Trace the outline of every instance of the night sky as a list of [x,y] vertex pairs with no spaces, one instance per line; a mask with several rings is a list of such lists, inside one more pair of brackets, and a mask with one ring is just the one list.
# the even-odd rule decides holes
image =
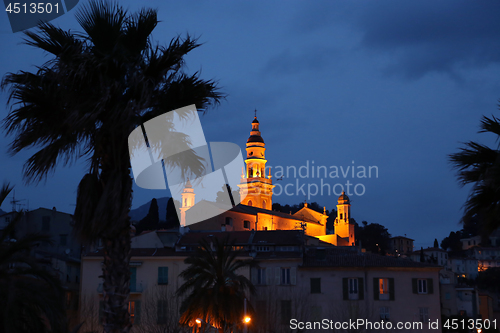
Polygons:
[[[460,188],[447,156],[457,151],[463,141],[477,140],[490,145],[495,145],[495,136],[477,133],[481,115],[497,115],[500,93],[500,1],[376,1],[340,2],[272,1],[206,2],[148,1],[149,6],[158,9],[161,22],[153,34],[155,42],[165,45],[175,36],[188,34],[198,37],[203,44],[186,58],[188,74],[199,70],[203,79],[216,79],[227,97],[219,107],[209,110],[201,119],[207,141],[224,141],[237,143],[244,149],[256,108],[266,146],[266,157],[274,172],[283,167],[285,174],[282,180],[274,182],[294,194],[274,196],[273,202],[293,204],[303,202],[305,196],[297,187],[297,180],[306,192],[322,184],[358,184],[358,195],[351,195],[352,215],[359,223],[364,220],[385,225],[393,236],[406,235],[414,239],[416,248],[431,246],[435,237],[440,240],[460,227],[461,208],[467,197],[469,188]],[[7,153],[10,140],[2,135],[0,139],[0,181],[6,180],[15,186],[17,199],[25,199],[23,208],[54,207],[61,211],[73,213],[77,186],[87,167],[85,160],[68,167],[59,167],[44,183],[26,186],[22,179],[22,165],[31,152],[24,152],[13,157]],[[21,44],[22,33],[12,34],[5,11],[0,16],[0,74],[34,69],[50,58],[37,50]],[[156,197],[170,196],[169,192],[144,190],[134,187],[134,208]],[[77,8],[52,22],[63,28],[81,31],[73,15],[86,1],[81,1]],[[338,195],[324,187],[324,193],[309,197],[328,209],[335,207]],[[309,163],[309,179],[286,175],[286,166],[298,168]],[[330,171],[327,178],[312,177],[311,165],[324,166]],[[378,178],[373,171],[371,178],[358,178],[360,166],[378,168]],[[7,94],[4,90],[0,98],[0,119],[7,115]],[[118,1],[133,12],[142,6],[138,1]],[[344,179],[341,170],[355,165],[356,171],[354,179],[350,170]],[[331,178],[330,173],[337,166],[339,178]],[[10,211],[10,197],[1,208]]]

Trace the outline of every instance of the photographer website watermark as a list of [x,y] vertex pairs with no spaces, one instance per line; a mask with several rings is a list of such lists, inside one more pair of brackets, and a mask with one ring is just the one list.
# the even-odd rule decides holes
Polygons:
[[302,165],[296,166],[295,165],[283,166],[279,165],[266,167],[266,174],[269,174],[269,169],[271,169],[274,177],[273,182],[274,187],[273,191],[273,195],[278,196],[282,195],[289,196],[304,196],[309,200],[313,197],[318,195],[323,196],[339,196],[344,192],[349,196],[363,196],[366,192],[366,179],[379,178],[379,171],[378,166],[370,165],[371,166],[358,165],[353,161],[347,165],[316,165],[314,160],[307,160]]

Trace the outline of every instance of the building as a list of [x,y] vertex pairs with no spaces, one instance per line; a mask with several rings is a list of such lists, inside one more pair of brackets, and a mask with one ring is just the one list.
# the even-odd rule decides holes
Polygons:
[[478,271],[483,271],[489,268],[494,267],[500,267],[500,247],[483,247],[477,246],[469,249],[469,253],[471,257],[477,260],[478,264]]
[[[271,179],[271,170],[266,174],[266,147],[259,128],[259,121],[254,117],[250,134],[246,144],[246,155],[245,166],[242,170],[241,180],[239,186],[239,194],[242,199],[241,204],[231,207],[226,204],[203,200],[197,203],[195,202],[196,194],[188,180],[181,196],[181,226],[188,225],[191,230],[224,230],[228,231],[263,230],[304,230],[307,235],[317,237],[323,241],[339,246],[350,246],[355,245],[354,222],[351,216],[351,206],[349,197],[343,192],[338,199],[337,206],[337,217],[334,223],[335,228],[333,234],[327,236],[326,223],[328,218],[325,207],[323,213],[312,210],[305,203],[303,208],[292,215],[272,210],[272,190],[274,186]],[[189,220],[198,220],[208,211],[220,213],[212,214],[214,217],[190,225]]]
[[414,241],[413,239],[409,238],[405,236],[401,236],[391,237],[390,240],[390,244],[391,252],[392,254],[397,256],[406,255],[413,251],[414,247],[413,243]]
[[[486,314],[489,310],[487,307],[488,304],[483,304],[482,310],[480,308],[481,300],[477,288],[460,282],[460,276],[448,268],[440,271],[440,287],[441,309],[442,314],[445,318],[454,317],[460,317],[477,318]],[[482,297],[487,301],[488,301],[487,297]],[[487,319],[486,317],[482,317],[482,319]]]
[[420,251],[416,251],[408,253],[408,256],[414,261],[421,261],[421,253],[423,250],[424,258],[425,262],[433,263],[443,267],[448,265],[448,252],[440,248],[433,247],[431,248],[427,248]]
[[[335,322],[360,318],[378,326],[382,320],[395,325],[399,322],[409,322],[416,331],[431,332],[427,324],[440,318],[439,292],[439,266],[361,252],[357,247],[336,247],[315,237],[306,235],[300,230],[253,231],[214,232],[190,232],[182,235],[173,247],[161,247],[161,244],[170,244],[168,238],[159,231],[136,236],[133,244],[142,246],[149,242],[155,247],[133,247],[130,265],[131,275],[131,292],[129,308],[134,325],[132,332],[152,331],[151,326],[168,331],[168,327],[175,327],[179,316],[178,305],[174,293],[183,282],[179,274],[187,267],[183,260],[198,247],[201,239],[230,237],[234,242],[234,249],[242,251],[239,258],[256,261],[256,267],[239,272],[251,279],[258,293],[248,299],[256,312],[250,332],[288,332],[292,329],[290,319],[296,319],[304,324],[318,322],[326,318]],[[102,300],[101,264],[103,260],[101,251],[84,256],[82,262],[82,295],[80,305],[81,316],[87,318],[81,332],[100,331],[99,310]],[[316,328],[307,332],[322,331]]]
[[[65,290],[65,295],[67,314],[70,321],[70,326],[75,326],[79,301],[80,279],[81,249],[81,244],[73,235],[73,219],[72,215],[58,211],[54,209],[40,208],[22,213],[22,217],[16,225],[14,233],[11,237],[15,239],[20,239],[30,234],[36,233],[48,235],[51,239],[52,243],[42,242],[33,250],[31,254],[47,263],[47,268],[53,271],[59,278]],[[0,229],[7,224],[12,221],[17,212],[12,212],[0,216]]]
[[462,249],[465,250],[466,250],[479,245],[481,242],[481,236],[475,236],[471,237],[462,239],[459,240],[462,242]]
[[448,259],[448,263],[447,267],[459,277],[461,278],[474,279],[478,276],[478,260],[472,257],[451,257]]

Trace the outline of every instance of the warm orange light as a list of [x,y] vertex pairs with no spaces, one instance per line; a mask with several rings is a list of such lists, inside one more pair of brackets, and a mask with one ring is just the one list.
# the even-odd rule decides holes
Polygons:
[[201,319],[198,318],[194,321],[198,324],[201,324],[202,323]]
[[251,321],[251,317],[247,316],[245,316],[243,321],[244,321],[245,324],[247,324]]

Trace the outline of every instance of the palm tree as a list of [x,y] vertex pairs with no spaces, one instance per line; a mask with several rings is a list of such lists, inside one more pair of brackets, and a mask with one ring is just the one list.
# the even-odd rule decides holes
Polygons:
[[[25,43],[45,51],[54,57],[32,73],[28,72],[10,73],[3,78],[2,87],[11,89],[9,101],[13,108],[3,123],[7,133],[15,136],[10,149],[13,154],[28,148],[39,148],[37,152],[29,158],[24,167],[25,180],[35,182],[45,178],[59,162],[66,164],[84,156],[89,162],[89,170],[79,184],[75,212],[75,230],[86,243],[102,239],[104,260],[103,271],[103,324],[106,332],[128,332],[131,326],[128,309],[130,275],[129,271],[130,251],[130,226],[129,215],[132,193],[131,165],[128,148],[128,136],[136,128],[151,119],[170,111],[193,104],[200,110],[218,104],[222,97],[215,82],[200,79],[197,73],[189,76],[183,72],[184,56],[200,45],[190,37],[173,39],[167,47],[152,45],[151,34],[158,23],[157,12],[151,9],[145,9],[130,15],[118,4],[92,0],[76,14],[76,18],[85,33],[67,32],[48,23],[40,24],[37,32],[26,31]],[[198,176],[204,171],[199,167],[190,170]],[[180,161],[171,161],[172,164],[184,167]]]
[[[181,325],[192,325],[195,319],[200,318],[206,323],[217,328],[221,332],[228,332],[235,325],[241,324],[243,319],[243,309],[246,292],[255,293],[255,288],[248,278],[240,274],[242,269],[253,267],[254,261],[250,260],[239,260],[235,258],[241,253],[233,250],[235,242],[229,242],[227,236],[223,241],[214,236],[211,244],[205,238],[200,242],[200,246],[193,255],[185,259],[185,263],[191,265],[179,275],[186,280],[177,291],[178,296],[186,296],[181,305],[181,316],[180,321]],[[254,312],[249,304],[248,312]]]
[[[13,233],[15,227],[21,216],[21,213],[15,213],[14,217],[4,230],[0,230],[0,301],[0,331],[7,333],[58,332],[66,332],[63,290],[59,279],[48,270],[42,268],[44,263],[30,255],[30,251],[39,243],[50,241],[49,237],[38,234],[30,234],[20,239],[9,240],[9,236]],[[6,184],[0,190],[0,206],[13,187]]]
[[[450,155],[450,160],[454,168],[458,169],[457,178],[462,186],[469,184],[473,185],[469,196],[464,206],[464,215],[461,221],[466,225],[473,223],[479,223],[480,232],[485,236],[500,227],[500,154],[499,147],[491,148],[476,142],[471,141],[466,143],[464,147],[460,148],[460,152]],[[500,124],[499,119],[493,116],[490,118],[483,116],[479,133],[492,133],[496,135],[498,141],[500,138]]]

